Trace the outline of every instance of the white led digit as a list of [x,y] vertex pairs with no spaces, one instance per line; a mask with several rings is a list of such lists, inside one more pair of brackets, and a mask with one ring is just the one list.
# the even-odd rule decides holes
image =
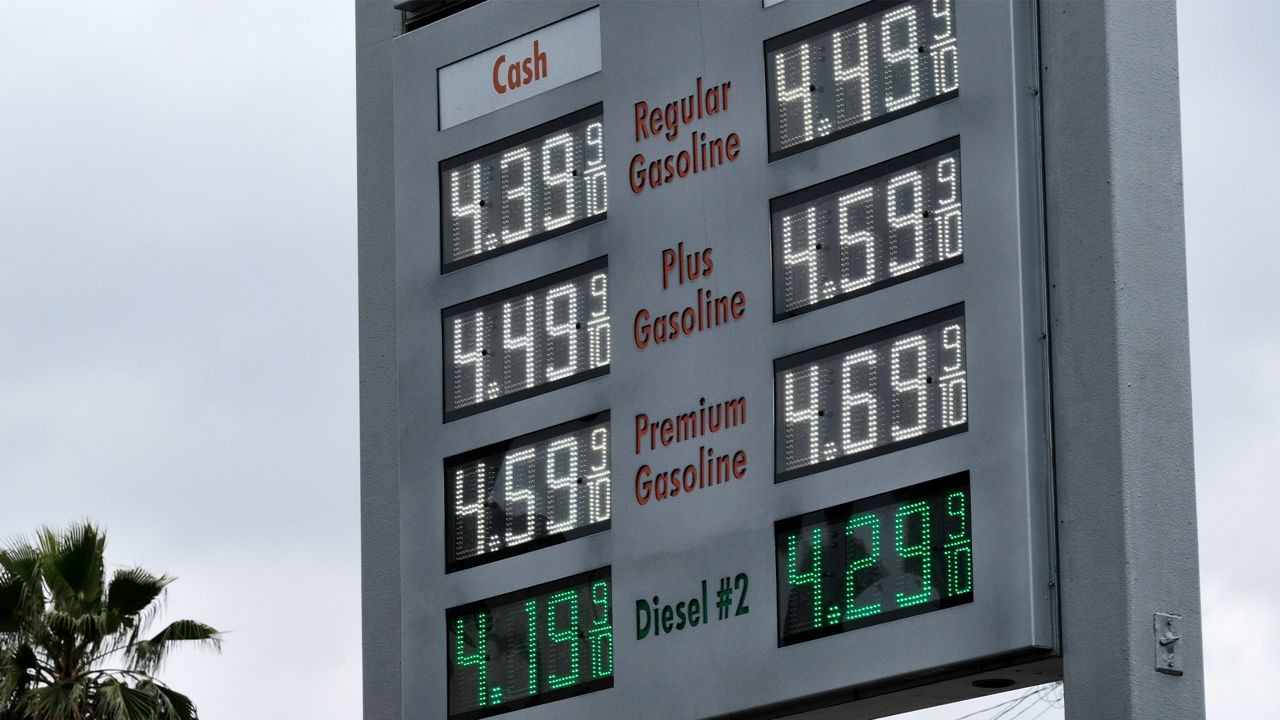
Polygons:
[[967,419],[967,381],[965,373],[963,351],[963,327],[957,323],[943,327],[941,334],[942,357],[939,383],[941,395],[941,420],[943,427],[951,427],[965,423]]
[[611,334],[608,313],[608,279],[606,273],[597,273],[590,278],[589,291],[593,301],[593,305],[588,322],[588,363],[591,368],[601,367],[609,364],[611,352]]
[[[895,276],[911,272],[924,266],[925,260],[925,243],[922,213],[923,202],[922,198],[923,184],[920,172],[913,170],[892,178],[888,183],[886,196],[888,223],[895,231],[896,246],[889,259],[889,275]],[[910,200],[910,206],[903,208],[900,204],[900,188],[906,188],[906,195]],[[903,260],[904,234],[910,237],[905,241],[910,254]]]
[[[451,178],[451,207],[453,213],[455,232],[460,234],[460,223],[465,220],[469,223],[469,243],[460,237],[455,242],[456,254],[463,257],[483,252],[483,238],[484,228],[482,203],[483,195],[481,181],[481,167],[479,163],[474,163],[453,172]],[[464,201],[463,186],[470,188]]]
[[[871,120],[872,114],[872,103],[868,28],[866,23],[860,23],[853,27],[832,33],[833,76],[838,85],[837,100],[837,118],[842,126]],[[857,60],[851,60],[849,56],[855,56]],[[855,98],[857,103],[850,104]]]
[[[504,364],[509,368],[514,368],[516,361],[514,353],[523,352],[523,380],[513,386],[509,386],[508,390],[531,387],[535,384],[536,365],[537,365],[533,334],[535,326],[533,297],[527,296],[519,300],[505,303],[502,307],[503,323],[503,341],[502,345]],[[520,324],[524,329],[523,334],[517,334],[514,329],[515,310],[518,302],[521,317]],[[503,374],[507,377],[511,377],[512,373]]]
[[[810,67],[810,45],[806,43],[787,53],[780,53],[774,56],[776,84],[775,91],[777,101],[780,105],[793,103],[798,104],[802,125],[798,132],[788,128],[788,114],[782,112],[780,119],[783,148],[814,139],[813,94],[814,90]],[[797,82],[788,87],[786,66],[792,57],[798,67]]]
[[935,93],[943,94],[959,88],[958,72],[958,54],[955,33],[952,0],[932,0],[932,13],[934,17],[943,20],[942,27],[935,30],[933,36],[932,51]]
[[[891,112],[919,102],[921,89],[920,74],[920,63],[922,52],[919,40],[917,14],[914,6],[908,5],[885,15],[881,25],[881,36],[885,65],[885,106]],[[903,71],[903,66],[907,75],[907,91],[900,95],[894,95],[896,73]],[[903,41],[900,47],[893,47],[894,27],[895,23],[902,32]]]
[[[800,464],[812,464],[818,462],[821,456],[820,442],[819,405],[818,391],[819,379],[819,369],[816,365],[784,374],[784,419],[789,432],[792,425],[803,425],[808,441],[808,460]],[[803,405],[801,405],[796,388],[797,376],[804,375],[802,382],[805,387]]]
[[608,520],[611,516],[611,492],[609,480],[609,431],[607,426],[593,430],[589,439],[593,458],[598,458],[598,462],[592,462],[587,480],[589,492],[589,516],[592,523]]
[[[877,427],[878,403],[875,395],[877,358],[874,350],[864,350],[845,357],[841,370],[841,430],[842,452],[848,454],[865,451],[877,445]],[[860,435],[855,432],[860,425],[864,430]]]
[[603,142],[603,123],[596,121],[586,127],[587,160],[584,175],[584,182],[586,189],[586,213],[589,217],[607,212],[607,180]]
[[[503,214],[502,233],[502,243],[510,243],[525,239],[533,234],[531,155],[527,148],[521,147],[504,153],[500,164],[502,181]],[[511,176],[518,173],[520,180],[519,184],[513,184]]]
[[[547,352],[546,380],[553,381],[568,377],[578,372],[578,342],[575,336],[580,319],[578,307],[578,292],[574,283],[565,283],[550,290],[547,294],[545,304],[545,325],[548,345]],[[565,363],[560,366],[555,366],[556,338],[563,338],[565,351]],[[564,321],[556,321],[556,307],[560,298],[565,298]]]
[[[478,311],[466,317],[458,317],[454,319],[453,346],[454,364],[460,374],[463,366],[472,365],[473,381],[473,394],[469,399],[459,398],[457,405],[473,404],[485,400],[486,359],[484,344],[485,337],[484,326],[484,312]],[[460,391],[466,384],[460,381],[454,386]],[[471,343],[464,342],[470,328]]]
[[[794,266],[802,268],[807,281],[807,299],[804,304],[816,303],[822,299],[819,292],[820,276],[818,265],[817,236],[817,208],[811,206],[802,212],[782,217],[782,232],[783,258],[786,266],[790,267]],[[802,224],[802,230],[798,233],[793,230],[797,224]]]
[[[468,544],[464,539],[463,546],[456,552],[459,559],[471,557],[484,553],[488,543],[486,521],[487,501],[485,483],[486,468],[483,462],[459,468],[455,471],[455,491],[454,512],[457,523],[467,516],[474,518],[474,540]],[[466,499],[468,486],[473,488],[474,500],[468,503]]]
[[[534,490],[534,474],[532,466],[536,458],[535,449],[530,447],[508,454],[503,460],[504,492],[504,508],[506,512],[505,544],[510,547],[532,540],[536,531],[535,520],[537,516],[536,497]],[[517,519],[523,519],[523,530],[517,532],[514,525]],[[522,512],[516,513],[516,505],[522,505]],[[517,468],[522,465],[527,466],[517,474]],[[518,478],[521,486],[517,487]]]
[[[567,225],[575,220],[575,175],[576,165],[574,139],[570,133],[565,132],[547,139],[542,146],[542,180],[544,187],[544,208],[543,227],[548,230]],[[553,188],[558,186],[563,188],[563,214],[553,215]],[[562,170],[553,171],[553,158],[558,155],[563,165]]]
[[959,187],[958,164],[956,158],[952,156],[943,158],[938,161],[936,175],[938,181],[940,185],[946,186],[948,193],[944,196],[939,196],[937,200],[940,209],[954,206],[958,207],[960,201],[959,194]]
[[[896,441],[924,435],[928,427],[928,342],[924,335],[916,335],[896,341],[892,346],[890,354],[891,382],[895,412],[891,428],[892,437]],[[909,364],[914,373],[910,375],[905,374],[903,359],[908,355],[915,361]],[[912,396],[914,410],[908,414],[908,401],[905,396]]]
[[938,255],[941,260],[959,256],[963,252],[962,219],[959,195],[959,184],[958,165],[955,157],[948,157],[939,162],[937,170],[937,178],[940,184],[948,187],[949,191],[946,197],[939,198],[934,221],[936,227]]
[[[547,500],[546,499],[547,534],[553,534],[563,532],[574,527],[577,522],[577,495],[579,484],[579,438],[572,436],[556,439],[547,447],[546,464]],[[554,520],[558,506],[563,508],[563,516],[558,520]]]
[[[876,258],[875,235],[867,229],[855,229],[852,219],[854,209],[861,207],[863,219],[870,217],[871,204],[874,198],[874,188],[865,187],[841,197],[837,202],[837,207],[840,242],[842,249],[842,260],[848,260],[852,266],[851,257],[861,252],[862,262],[858,264],[861,270],[859,275],[852,275],[852,267],[847,267],[843,261],[840,281],[841,292],[851,292],[872,284],[876,279],[875,264]],[[864,228],[871,223],[860,223],[860,227]]]

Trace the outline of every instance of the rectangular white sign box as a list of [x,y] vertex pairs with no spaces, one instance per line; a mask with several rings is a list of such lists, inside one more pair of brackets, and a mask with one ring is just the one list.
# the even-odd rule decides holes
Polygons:
[[449,128],[598,72],[601,68],[600,12],[598,7],[580,13],[438,69],[439,114],[440,130]]

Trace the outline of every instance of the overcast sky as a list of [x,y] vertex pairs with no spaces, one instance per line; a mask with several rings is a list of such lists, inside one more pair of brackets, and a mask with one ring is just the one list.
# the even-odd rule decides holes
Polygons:
[[[0,538],[88,516],[109,528],[109,561],[179,574],[170,594],[171,615],[196,617],[230,632],[222,657],[183,653],[167,666],[164,677],[197,700],[205,718],[349,720],[360,712],[358,462],[353,12],[350,0],[125,0],[71,5],[40,0],[0,0]],[[1271,609],[1280,586],[1280,562],[1270,539],[1279,492],[1274,454],[1280,441],[1280,387],[1270,378],[1280,360],[1279,284],[1269,276],[1280,264],[1273,188],[1263,181],[1280,162],[1280,95],[1270,78],[1280,63],[1280,1],[1183,0],[1180,9],[1185,185],[1209,716],[1245,717],[1273,707],[1274,648],[1280,647],[1280,623]],[[988,699],[911,716],[923,720],[952,719],[996,701]]]

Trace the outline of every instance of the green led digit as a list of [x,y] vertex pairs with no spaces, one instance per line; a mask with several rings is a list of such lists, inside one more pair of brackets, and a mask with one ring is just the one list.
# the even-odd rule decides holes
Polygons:
[[527,600],[524,606],[527,619],[527,635],[526,654],[528,666],[528,691],[530,696],[538,694],[538,653],[537,604],[535,599]]
[[[487,613],[481,612],[474,616],[476,631],[474,641],[466,635],[464,617],[458,617],[455,622],[455,664],[460,667],[476,666],[477,680],[478,706],[483,707],[493,703],[494,698],[488,687],[487,672],[489,628],[490,619]],[[473,652],[467,653],[465,648],[469,645],[474,648]]]
[[867,513],[850,519],[846,526],[846,540],[851,551],[854,546],[857,529],[865,527],[870,530],[865,556],[847,565],[845,579],[845,612],[844,619],[848,621],[866,617],[880,612],[882,608],[881,603],[877,602],[859,607],[855,607],[858,590],[855,583],[858,572],[877,566],[880,550],[880,518],[872,513]]
[[[931,599],[933,592],[932,581],[931,526],[929,507],[923,500],[902,506],[896,511],[895,520],[896,552],[904,561],[909,558],[919,558],[919,570],[918,574],[920,590],[913,594],[898,591],[896,597],[898,607],[907,607],[924,603]],[[919,531],[920,535],[919,542],[913,545],[908,544],[906,519],[913,515],[920,516]],[[902,580],[907,581],[910,577],[904,573]]]
[[613,649],[609,586],[607,580],[599,580],[592,585],[593,620],[588,635],[592,659],[592,677],[597,678],[612,675],[613,665]]
[[787,541],[787,581],[790,586],[797,587],[805,585],[812,585],[812,627],[821,627],[825,622],[822,592],[822,529],[818,527],[812,529],[810,544],[811,553],[810,570],[800,573],[797,553],[798,535],[789,535]]
[[[570,669],[568,674],[562,675],[551,674],[548,678],[548,685],[553,689],[566,687],[577,683],[580,674],[579,655],[580,634],[579,629],[579,606],[577,590],[564,590],[551,596],[547,603],[548,635],[553,642],[558,643],[570,642],[569,649],[569,659]],[[556,608],[560,605],[567,605],[569,610],[569,627],[562,630],[556,629]]]
[[947,596],[953,596],[971,592],[973,587],[972,568],[972,551],[968,515],[968,500],[965,492],[957,490],[947,496],[947,513],[951,521],[948,528],[947,541],[944,547],[947,569]]

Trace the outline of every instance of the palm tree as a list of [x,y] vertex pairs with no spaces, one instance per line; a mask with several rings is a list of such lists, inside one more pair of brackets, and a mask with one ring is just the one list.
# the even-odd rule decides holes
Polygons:
[[33,542],[19,539],[0,549],[0,720],[198,720],[198,714],[193,701],[152,676],[172,649],[181,643],[220,649],[222,635],[210,626],[190,620],[175,621],[148,637],[148,628],[156,618],[165,590],[174,578],[133,567],[116,570],[107,584],[104,560],[105,537],[99,528],[86,521],[57,532],[46,527],[37,532]]

